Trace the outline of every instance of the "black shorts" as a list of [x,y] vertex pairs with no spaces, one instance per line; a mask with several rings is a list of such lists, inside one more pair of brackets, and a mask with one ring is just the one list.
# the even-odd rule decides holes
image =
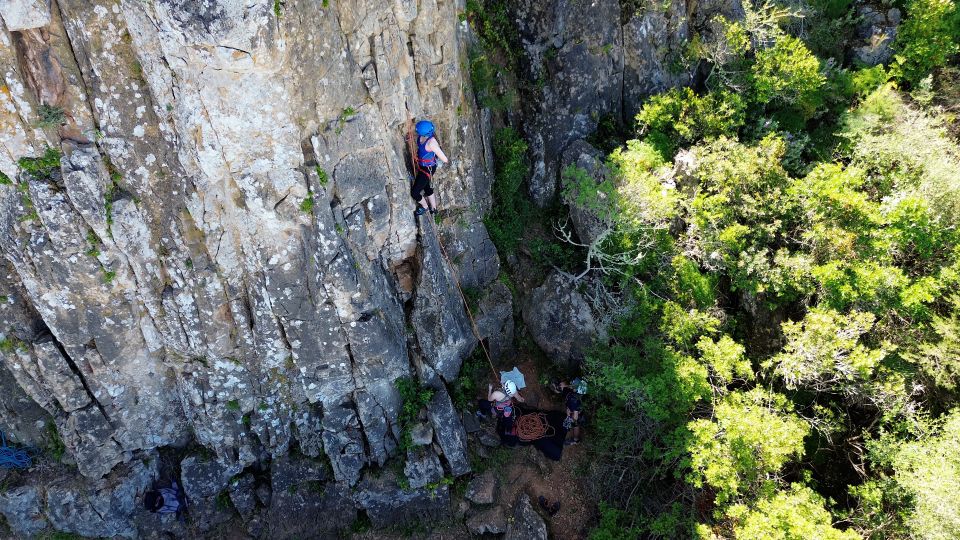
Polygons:
[[422,199],[421,191],[423,195],[429,196],[433,195],[434,191],[431,186],[431,179],[436,170],[436,165],[429,167],[418,168],[416,177],[411,186],[411,197],[418,202]]

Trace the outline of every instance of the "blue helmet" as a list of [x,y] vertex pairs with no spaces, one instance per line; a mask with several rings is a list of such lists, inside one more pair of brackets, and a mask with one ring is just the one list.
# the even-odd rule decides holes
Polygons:
[[428,136],[433,134],[435,130],[434,124],[428,120],[422,120],[416,123],[416,131],[419,136]]

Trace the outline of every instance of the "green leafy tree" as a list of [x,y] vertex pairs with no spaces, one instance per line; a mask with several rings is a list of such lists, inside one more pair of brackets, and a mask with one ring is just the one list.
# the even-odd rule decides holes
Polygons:
[[700,96],[696,94],[689,87],[675,88],[650,98],[637,115],[636,120],[641,134],[647,135],[654,134],[667,137],[679,148],[707,139],[712,139],[722,136],[734,136],[739,128],[744,124],[746,104],[739,94],[721,90]]
[[904,444],[897,450],[893,461],[894,479],[899,486],[912,496],[913,506],[905,521],[913,537],[927,539],[947,539],[960,537],[960,483],[960,411],[954,411],[940,422],[936,422],[931,430],[917,441]]
[[861,343],[861,338],[871,330],[875,319],[872,314],[855,311],[845,315],[832,310],[814,308],[799,322],[787,322],[782,325],[786,343],[784,351],[764,363],[765,367],[773,369],[774,373],[783,379],[788,389],[795,389],[801,387],[813,389],[817,391],[855,392],[856,382],[870,379],[887,353],[882,349],[870,349]]
[[910,0],[906,5],[907,17],[898,29],[894,46],[897,51],[895,58],[895,65],[904,80],[916,85],[933,70],[946,64],[949,58],[960,50],[960,15],[954,0]]
[[750,505],[736,505],[727,512],[736,523],[734,527],[735,537],[739,539],[794,540],[855,540],[860,538],[859,534],[852,530],[842,531],[833,527],[831,513],[824,508],[824,499],[808,487],[801,484],[792,484],[787,490],[779,491],[771,497],[761,499]]
[[955,295],[949,300],[952,308],[948,315],[934,317],[931,324],[931,337],[918,344],[904,355],[908,360],[917,365],[923,374],[935,384],[947,390],[956,390],[960,381],[960,296]]
[[803,441],[809,431],[809,426],[792,412],[792,405],[785,396],[757,388],[746,392],[731,392],[716,405],[713,419],[694,420],[688,424],[689,435],[686,446],[689,457],[685,462],[691,471],[686,475],[686,480],[696,487],[707,485],[716,490],[716,502],[721,505],[735,501],[740,495],[757,490],[762,483],[775,476],[788,461],[801,455],[803,451]]
[[759,50],[752,68],[753,86],[756,101],[760,103],[777,102],[798,108],[806,118],[812,117],[822,102],[821,90],[826,82],[826,77],[821,73],[820,62],[799,39],[789,36],[783,36],[772,47]]

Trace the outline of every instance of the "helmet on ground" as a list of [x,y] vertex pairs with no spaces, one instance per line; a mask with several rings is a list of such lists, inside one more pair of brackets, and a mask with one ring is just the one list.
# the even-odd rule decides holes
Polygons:
[[508,380],[503,386],[505,392],[508,397],[511,397],[517,393],[517,387],[514,381]]
[[416,123],[416,131],[418,135],[423,136],[428,136],[434,133],[435,129],[434,125],[431,121],[427,120],[422,120]]
[[579,378],[574,378],[571,385],[573,389],[577,394],[584,395],[587,393],[587,382]]

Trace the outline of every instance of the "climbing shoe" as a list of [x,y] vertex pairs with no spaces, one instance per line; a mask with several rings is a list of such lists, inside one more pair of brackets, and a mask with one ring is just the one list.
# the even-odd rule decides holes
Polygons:
[[415,212],[415,216],[421,216],[425,214],[426,213],[426,209],[421,206],[418,206]]
[[439,210],[435,208],[431,208],[430,211],[431,214],[436,214],[438,211]]

